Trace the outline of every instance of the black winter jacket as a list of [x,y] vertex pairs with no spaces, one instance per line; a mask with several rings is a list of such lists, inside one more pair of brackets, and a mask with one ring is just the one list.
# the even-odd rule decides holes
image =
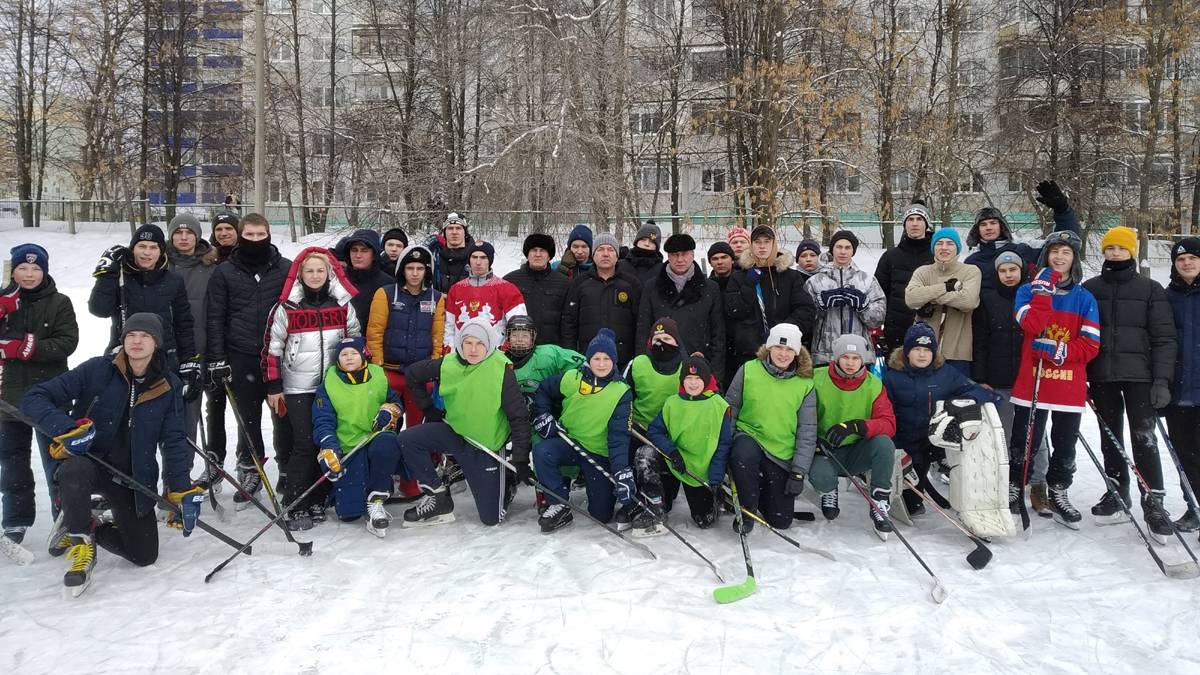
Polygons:
[[70,298],[56,289],[56,283],[47,274],[43,282],[37,289],[20,291],[20,308],[3,319],[2,337],[19,339],[30,333],[34,335],[34,350],[29,360],[6,360],[0,363],[3,373],[0,398],[17,406],[28,389],[34,385],[50,379],[67,371],[68,358],[78,347],[79,328]]
[[980,292],[980,303],[972,313],[973,342],[971,376],[976,382],[998,388],[1011,388],[1019,368],[1024,333],[1015,319],[1014,300],[1018,287],[1028,281],[1028,274],[1023,267],[1021,282],[1014,287],[1006,287],[999,283],[993,270],[991,288]]
[[1159,283],[1138,273],[1134,261],[1130,260],[1117,263],[1105,262],[1100,275],[1084,282],[1082,286],[1095,296],[1100,314],[1100,351],[1096,358],[1089,362],[1087,368],[1089,382],[1153,382],[1169,384],[1174,377],[1177,346],[1174,317],[1163,288]]
[[934,263],[929,236],[919,240],[910,239],[906,234],[895,248],[885,251],[881,256],[876,266],[875,277],[887,297],[887,307],[884,325],[884,335],[888,352],[896,347],[902,346],[905,333],[915,319],[915,310],[909,309],[905,302],[905,290],[916,268]]
[[262,355],[269,313],[278,301],[292,262],[282,257],[273,245],[266,264],[260,269],[250,269],[236,247],[227,261],[218,265],[209,283],[207,298],[207,347],[205,351],[206,360],[212,362],[225,359],[228,351],[257,357]]
[[746,270],[752,266],[753,260],[748,249],[741,258],[742,269],[734,269],[725,290],[724,299],[726,316],[734,323],[733,343],[732,350],[740,362],[751,360],[764,342],[771,327],[784,322],[796,324],[802,332],[804,346],[809,348],[816,312],[812,297],[805,288],[805,276],[790,267],[794,257],[788,252],[779,252],[772,266],[765,269],[760,281],[762,306],[766,311],[765,326],[755,285],[747,283]]
[[668,275],[666,265],[660,265],[651,283],[645,284],[639,306],[636,345],[638,354],[645,353],[654,322],[661,317],[669,317],[677,323],[688,353],[701,351],[712,366],[714,376],[720,381],[724,376],[725,347],[726,343],[724,310],[720,289],[717,283],[706,278],[697,263],[693,262],[693,273],[680,292]]
[[588,344],[603,326],[613,331],[616,337],[619,357],[618,369],[623,369],[635,354],[635,339],[642,287],[637,278],[618,269],[613,276],[607,279],[601,279],[594,267],[573,277],[562,316],[561,331],[562,346],[585,354]]
[[[105,274],[97,277],[88,304],[90,313],[100,318],[111,318],[110,338],[106,351],[111,351],[119,345],[122,328],[122,293],[124,298],[124,314],[126,318],[138,312],[150,312],[159,316],[163,327],[163,351],[171,368],[196,356],[198,352],[194,339],[193,318],[186,288],[182,276],[167,269],[167,258],[163,254],[156,269],[146,271],[123,262],[120,274]],[[125,279],[124,290],[120,287],[121,273]]]
[[452,285],[468,276],[469,251],[475,240],[470,235],[466,236],[464,246],[458,249],[447,249],[444,237],[439,233],[433,237],[426,243],[426,247],[430,250],[433,260],[434,287],[445,295]]
[[502,277],[516,286],[524,297],[526,309],[537,329],[537,344],[552,344],[563,346],[560,327],[562,315],[571,282],[566,276],[557,273],[548,265],[542,270],[532,270],[526,262],[519,268]]
[[[1006,225],[1002,231],[1001,239],[991,242],[980,242],[977,249],[965,258],[963,262],[979,266],[981,273],[981,291],[985,291],[999,284],[994,271],[994,260],[1003,251],[1011,251],[1021,256],[1025,263],[1024,271],[1031,276],[1037,272],[1035,268],[1045,240],[1028,243],[1013,241]],[[1068,230],[1080,234],[1080,224],[1077,214],[1071,207],[1053,215],[1055,223],[1054,232]],[[968,235],[968,247],[972,240],[972,236]]]
[[1185,281],[1172,269],[1171,280],[1166,291],[1167,298],[1172,307],[1177,334],[1178,349],[1172,386],[1172,403],[1193,406],[1200,404],[1200,280],[1195,280],[1191,285]]
[[654,282],[658,269],[663,263],[663,255],[657,251],[650,251],[634,247],[629,249],[627,256],[621,259],[620,264],[625,270],[638,278],[642,283],[644,287]]
[[396,283],[396,279],[391,276],[381,268],[374,266],[365,270],[357,270],[347,264],[345,271],[347,277],[354,287],[355,291],[351,299],[350,303],[361,323],[365,326],[370,313],[370,307],[376,291],[380,288]]

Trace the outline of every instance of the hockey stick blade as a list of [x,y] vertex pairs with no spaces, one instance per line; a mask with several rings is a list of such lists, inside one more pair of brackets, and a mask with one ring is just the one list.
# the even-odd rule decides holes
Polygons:
[[753,594],[756,589],[756,582],[754,577],[747,577],[745,581],[741,583],[717,588],[713,592],[713,597],[718,604],[729,604],[743,599]]
[[942,604],[947,598],[949,593],[942,584],[940,580],[934,577],[934,582],[931,591],[931,599],[937,604]]
[[982,570],[992,559],[993,553],[983,540],[973,533],[967,530],[961,523],[956,520],[939,505],[935,499],[925,494],[918,489],[918,485],[907,479],[904,481],[908,487],[939,514],[954,526],[964,535],[968,537],[975,545],[975,549],[967,555],[966,560],[971,567],[976,570]]
[[814,522],[816,519],[814,512],[798,511],[792,513],[795,520],[803,522]]

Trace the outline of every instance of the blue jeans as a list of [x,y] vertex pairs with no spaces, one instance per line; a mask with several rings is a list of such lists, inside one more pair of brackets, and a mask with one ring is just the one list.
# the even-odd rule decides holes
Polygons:
[[[35,485],[31,462],[31,443],[35,434],[29,426],[19,421],[5,419],[0,422],[0,492],[2,496],[3,517],[0,526],[7,528],[33,525],[36,513],[34,489]],[[57,517],[59,510],[57,491],[53,477],[58,463],[50,457],[48,450],[49,439],[37,432],[36,438],[51,503],[53,517]]]

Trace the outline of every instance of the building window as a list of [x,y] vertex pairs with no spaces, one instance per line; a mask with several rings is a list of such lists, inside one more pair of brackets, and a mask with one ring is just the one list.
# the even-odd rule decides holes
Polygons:
[[691,7],[690,25],[697,28],[712,27],[718,27],[721,23],[721,16],[719,8],[719,0],[692,0]]
[[709,194],[722,193],[726,192],[726,170],[722,168],[706,168],[702,170],[701,181],[701,191]]
[[638,0],[638,6],[644,25],[655,28],[668,28],[674,24],[676,8],[679,0]]
[[640,164],[637,169],[637,190],[645,192],[666,191],[670,189],[670,170],[668,166],[650,162]]
[[1023,174],[1018,172],[1009,172],[1007,176],[1007,192],[1012,193],[1022,193],[1026,192],[1027,177]]
[[661,111],[641,112],[635,111],[630,113],[629,120],[630,132],[633,134],[657,134],[663,127],[663,114]]
[[291,0],[267,0],[266,7],[267,14],[291,14],[292,3]]
[[320,133],[312,135],[312,156],[329,156],[332,145],[332,137],[326,134]]
[[893,193],[904,194],[908,194],[912,192],[912,187],[914,182],[912,173],[906,169],[900,169],[893,173],[891,181]]
[[285,202],[287,198],[287,193],[284,187],[282,180],[268,180],[266,183],[266,201],[277,203]]
[[957,79],[959,86],[968,87],[972,87],[979,86],[985,83],[986,77],[986,69],[981,61],[972,59],[968,59],[960,62],[957,74]]
[[708,50],[706,51],[695,51],[690,54],[691,80],[703,82],[721,81],[725,79],[726,66],[724,50]]
[[963,179],[958,182],[956,192],[960,194],[971,194],[984,192],[984,183],[982,175],[975,171],[971,171],[968,176],[963,177]]
[[333,0],[312,0],[312,11],[314,14],[325,15],[332,15],[333,11]]
[[293,58],[293,53],[291,44],[282,40],[272,43],[269,52],[269,60],[273,62],[290,62]]
[[979,139],[985,137],[986,127],[986,118],[983,113],[973,112],[965,112],[960,114],[959,125],[959,137]]
[[846,166],[842,164],[836,164],[831,169],[830,191],[834,193],[849,194],[857,194],[861,192],[861,176],[859,172],[856,168]]

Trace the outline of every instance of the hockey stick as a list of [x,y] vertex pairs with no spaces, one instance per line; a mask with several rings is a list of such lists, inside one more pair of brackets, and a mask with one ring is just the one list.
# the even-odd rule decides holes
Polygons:
[[926,572],[930,575],[934,583],[930,593],[931,597],[935,603],[941,604],[949,594],[937,576],[926,563],[902,534],[888,515],[875,504],[867,490],[858,477],[850,473],[836,456],[836,454],[826,449],[823,455],[835,464],[841,473],[846,476],[864,498],[872,510],[890,524],[894,533]]
[[933,507],[936,512],[942,516],[972,541],[975,545],[975,549],[967,555],[966,560],[973,569],[980,570],[986,567],[993,557],[993,553],[981,538],[970,532],[959,522],[949,514],[938,504],[936,500],[920,491],[918,484],[905,478],[906,485],[924,501]]
[[[589,452],[581,447],[563,431],[559,430],[557,436],[594,468],[603,475],[616,487],[617,483],[611,473],[603,467],[591,457]],[[704,561],[722,584],[727,582],[716,565],[684,538],[671,526],[665,520],[660,524],[689,549]],[[653,512],[648,498],[639,490],[634,496],[640,506],[648,511]]]
[[[162,509],[178,515],[182,518],[179,507],[162,496],[155,491],[143,485],[135,479],[116,468],[106,461],[92,454],[81,455],[88,458],[108,471],[113,477],[115,481],[130,489],[141,493],[152,499]],[[230,546],[234,548],[244,549],[247,555],[252,554],[249,544],[244,545],[221,532],[198,518],[196,523],[197,527]],[[0,410],[31,427],[48,438],[53,438],[31,418],[6,401],[0,400]]]
[[1182,464],[1176,449],[1170,439],[1168,433],[1160,417],[1156,417],[1156,423],[1180,476],[1180,484],[1189,507],[1195,513],[1200,514],[1200,507],[1197,506],[1197,500],[1195,494],[1188,478],[1183,469]]
[[[283,526],[282,521],[285,517],[287,512],[303,500],[320,485],[329,479],[329,472],[323,472],[321,476],[281,512],[264,525],[244,546],[247,550],[252,543],[262,536],[274,526]],[[341,459],[341,463],[345,464],[362,448],[368,444],[382,431],[375,431],[370,434]],[[213,577],[239,556],[242,551],[239,550],[214,568],[204,579],[205,583],[210,583]]]
[[[262,462],[259,458],[248,429],[244,421],[229,383],[225,382],[224,386],[230,406],[234,414],[236,422],[246,442],[248,451],[265,490],[277,516],[287,511],[280,511],[280,505],[274,490],[269,481]],[[264,457],[265,455],[265,438],[264,440]],[[279,471],[284,471],[282,466]]]
[[738,528],[740,541],[746,568],[747,577],[745,581],[739,584],[721,587],[714,589],[713,594],[715,601],[720,604],[728,604],[748,597],[756,591],[756,583],[747,536],[747,531],[743,526],[742,510],[735,485],[731,491],[733,503],[735,507],[734,517]]
[[[246,490],[217,462],[205,453],[189,439],[195,453],[217,471],[220,477],[230,483],[236,491],[244,496],[267,517],[274,522],[277,514],[273,513],[257,498]],[[288,530],[285,524],[279,523],[280,528],[289,542],[297,545],[299,555],[308,556],[312,554],[312,542],[299,542],[295,540],[290,530]]]
[[1119,494],[1116,481],[1105,472],[1103,466],[1082,434],[1077,432],[1077,438],[1081,442],[1097,470],[1103,478],[1109,494],[1120,504],[1126,516],[1134,527],[1143,541],[1150,555],[1162,573],[1169,578],[1182,579],[1191,579],[1200,576],[1200,569],[1195,562],[1168,564],[1164,562],[1155,550],[1147,534],[1134,518],[1128,506]]
[[1025,503],[1025,488],[1028,480],[1030,459],[1034,445],[1034,430],[1036,426],[1037,403],[1042,375],[1042,361],[1038,358],[1035,374],[1030,405],[1029,419],[1027,425],[1027,434],[1021,480],[1019,487],[1018,505],[1024,538],[1028,540],[1031,535],[1030,529],[1031,523],[1027,507]]
[[[531,477],[532,486],[540,490],[545,494],[552,497],[572,511],[585,517],[635,548],[648,557],[656,560],[657,556],[648,546],[628,538],[611,526],[599,520],[586,510],[570,503],[569,498],[565,500],[547,487],[536,478]],[[516,473],[516,467],[497,453],[493,452],[477,441],[464,435],[463,439],[473,446],[489,455],[509,471]]]
[[[211,483],[207,486],[209,494],[208,496],[209,502],[221,522],[228,523],[228,516],[224,508],[217,500],[215,486]],[[201,451],[199,447],[189,438],[188,443],[196,450],[197,454],[206,464],[217,465],[215,458],[209,457],[207,451]],[[207,448],[208,444],[204,427],[204,420],[202,413],[197,424],[202,447]]]
[[[1092,410],[1100,426],[1123,459],[1130,470],[1136,477],[1141,488],[1147,495],[1152,493],[1151,488],[1140,471],[1125,451],[1123,445],[1099,413],[1093,401],[1089,396],[1088,405]],[[1200,575],[1200,562],[1177,528],[1171,524],[1172,531],[1189,556],[1197,567],[1197,574]],[[1151,530],[1150,537],[1158,539]]]
[[[732,501],[732,492],[729,486],[723,483],[721,487],[727,500],[734,505],[734,512],[750,518],[801,551],[823,557],[831,561],[838,561],[833,555],[825,550],[808,547],[790,537],[771,525],[759,515]],[[666,458],[668,456],[635,427],[632,431],[634,437]],[[815,520],[814,514],[805,512],[797,512],[792,515],[799,520]],[[685,473],[694,480],[701,483],[707,482],[688,471],[685,466]]]

